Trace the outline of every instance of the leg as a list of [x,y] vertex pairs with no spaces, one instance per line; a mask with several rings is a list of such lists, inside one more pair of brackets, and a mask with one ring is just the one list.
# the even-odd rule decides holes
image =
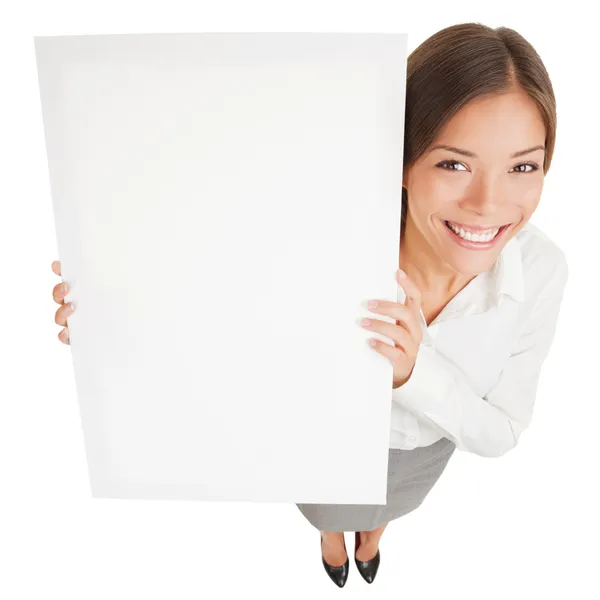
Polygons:
[[372,559],[376,555],[379,545],[380,540],[387,525],[387,524],[371,531],[360,532],[361,542],[357,552],[356,551],[356,556],[359,561],[367,561]]
[[343,532],[327,532],[322,532],[322,555],[326,562],[331,566],[340,566],[344,565],[348,557],[346,552]]

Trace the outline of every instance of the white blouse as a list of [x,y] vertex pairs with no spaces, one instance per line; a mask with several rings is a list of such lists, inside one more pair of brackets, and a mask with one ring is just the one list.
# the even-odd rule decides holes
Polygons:
[[[531,421],[540,371],[553,339],[568,273],[565,253],[537,227],[529,222],[505,245],[492,269],[478,275],[452,299],[428,328],[421,310],[423,337],[411,378],[402,386],[392,390],[390,448],[410,449],[431,444],[445,437],[453,441],[458,449],[488,457],[500,456],[515,446],[521,433]],[[398,302],[404,302],[405,294],[399,285]]]

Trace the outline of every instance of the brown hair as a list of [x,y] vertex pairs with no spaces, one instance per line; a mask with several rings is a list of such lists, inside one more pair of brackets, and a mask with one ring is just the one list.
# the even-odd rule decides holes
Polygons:
[[[520,87],[537,103],[546,128],[545,153],[543,171],[545,175],[550,166],[554,148],[556,131],[556,103],[551,81],[540,57],[530,43],[514,30],[506,27],[492,28],[479,23],[465,23],[451,26],[441,30],[427,39],[410,54],[407,61],[407,74],[404,151],[403,167],[405,171],[421,156],[434,141],[448,120],[469,101],[479,96],[505,93]],[[402,188],[402,231],[405,226],[408,204],[407,190]]]

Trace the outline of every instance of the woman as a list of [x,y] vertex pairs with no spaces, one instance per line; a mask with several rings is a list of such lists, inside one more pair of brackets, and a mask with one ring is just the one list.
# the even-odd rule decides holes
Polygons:
[[[387,500],[386,506],[300,504],[298,508],[313,526],[321,531],[324,568],[338,585],[343,586],[348,575],[349,560],[344,545],[344,531],[355,531],[355,563],[365,579],[372,583],[380,561],[379,542],[387,523],[419,507],[441,474],[456,448],[486,456],[500,456],[515,446],[520,434],[530,422],[540,368],[552,341],[568,270],[563,252],[528,221],[536,209],[553,153],[557,112],[551,83],[541,60],[529,43],[513,30],[470,23],[448,27],[426,40],[408,57],[407,76],[402,215],[399,264],[409,277],[398,280],[402,303],[380,302],[367,329],[390,337],[391,345],[376,341],[375,350],[392,362],[394,374]],[[396,325],[376,319],[378,314],[394,318]]]
[[[322,563],[331,579],[341,588],[348,578],[349,564],[343,532],[355,531],[355,562],[363,578],[371,584],[380,563],[379,542],[387,523],[419,507],[440,476],[456,448],[483,456],[500,456],[515,446],[531,419],[540,369],[552,342],[567,276],[565,254],[538,229],[528,222],[538,204],[553,152],[556,126],[556,109],[552,86],[542,62],[531,45],[513,30],[468,23],[445,28],[428,39],[408,57],[402,207],[399,263],[406,275],[398,275],[399,302],[381,301],[368,309],[375,315],[364,327],[390,338],[390,345],[375,339],[374,349],[393,364],[393,381],[387,500],[385,506],[298,504],[299,510],[321,534]],[[55,286],[52,297],[60,305],[55,320],[62,328],[58,339],[69,344],[67,321],[73,309],[63,301],[69,287]],[[395,324],[376,319],[377,314],[394,318]],[[60,276],[60,264],[57,260],[51,268]]]

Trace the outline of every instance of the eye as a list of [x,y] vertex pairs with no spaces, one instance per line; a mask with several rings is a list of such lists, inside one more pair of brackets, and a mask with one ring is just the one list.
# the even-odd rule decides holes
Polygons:
[[458,169],[451,169],[446,167],[449,165],[458,165],[462,164],[457,161],[451,160],[445,160],[447,161],[443,161],[437,165],[436,166],[446,170],[452,170],[456,171]]
[[531,167],[531,170],[527,171],[523,170],[516,171],[516,172],[521,173],[530,173],[538,170],[538,166],[534,163],[525,163],[517,165],[515,168],[522,167],[527,167],[527,166]]
[[[534,163],[522,163],[513,168],[518,170],[514,172],[521,173],[530,173],[538,170],[538,165]],[[458,169],[448,167],[455,165],[462,165],[460,162],[452,160],[447,160],[440,163],[439,162],[436,166],[446,170],[457,171]],[[530,167],[530,170],[519,169],[521,167]]]

